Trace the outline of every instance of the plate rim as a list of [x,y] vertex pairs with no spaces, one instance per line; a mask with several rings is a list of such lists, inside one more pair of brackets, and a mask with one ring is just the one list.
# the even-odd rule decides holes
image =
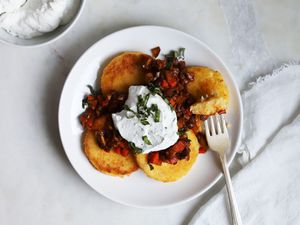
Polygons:
[[240,124],[238,128],[237,135],[237,140],[232,153],[231,157],[228,158],[228,166],[230,166],[234,158],[241,143],[242,132],[243,126],[243,106],[240,91],[238,87],[237,83],[231,71],[220,57],[205,43],[199,39],[189,34],[179,30],[172,28],[164,26],[148,25],[142,25],[138,26],[134,26],[122,29],[109,34],[100,39],[93,44],[86,50],[81,55],[76,61],[72,67],[64,83],[61,93],[59,101],[58,114],[58,121],[59,134],[62,145],[65,153],[69,161],[73,168],[80,177],[83,180],[93,189],[98,193],[103,196],[111,200],[120,204],[132,207],[139,208],[151,209],[160,208],[164,208],[181,204],[185,203],[194,199],[204,194],[216,184],[222,177],[222,173],[220,172],[211,183],[204,188],[200,191],[190,196],[178,201],[171,203],[160,205],[147,205],[149,206],[128,203],[128,202],[120,200],[104,193],[100,192],[81,175],[81,171],[80,173],[73,164],[65,147],[62,131],[61,125],[62,115],[62,101],[66,88],[67,84],[71,78],[70,73],[71,75],[76,66],[95,46],[109,38],[123,32],[126,32],[137,29],[142,29],[146,28],[151,29],[163,29],[178,33],[192,39],[196,42],[201,45],[209,51],[219,62],[224,68],[228,74],[229,77],[237,94],[237,100],[239,105],[238,109],[240,117]]

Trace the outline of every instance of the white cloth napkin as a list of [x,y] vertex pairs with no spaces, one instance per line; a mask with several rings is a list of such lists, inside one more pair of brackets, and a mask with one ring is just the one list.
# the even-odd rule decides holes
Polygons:
[[[300,65],[286,65],[270,74],[259,78],[256,82],[251,84],[249,90],[245,91],[242,96],[244,105],[244,134],[243,143],[241,151],[242,155],[241,161],[245,164],[250,161],[233,179],[233,184],[244,225],[269,225],[300,224]],[[215,196],[204,206],[200,208],[188,225],[208,225],[231,224],[225,189]]]

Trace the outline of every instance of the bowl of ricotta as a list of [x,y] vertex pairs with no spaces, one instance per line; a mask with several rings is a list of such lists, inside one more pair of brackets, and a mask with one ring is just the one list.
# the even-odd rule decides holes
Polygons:
[[78,19],[82,11],[85,1],[86,0],[0,0],[0,41],[10,44],[20,46],[40,46],[54,41],[63,36],[75,23]]

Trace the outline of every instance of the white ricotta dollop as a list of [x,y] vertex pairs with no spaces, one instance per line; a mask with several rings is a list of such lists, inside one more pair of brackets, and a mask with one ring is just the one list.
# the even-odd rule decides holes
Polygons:
[[0,6],[5,4],[12,6],[14,2],[19,2],[19,4],[14,4],[14,7],[19,6],[11,12],[10,7],[3,8],[6,10],[0,17],[0,27],[7,31],[9,33],[15,36],[25,39],[29,39],[33,37],[39,36],[45,33],[50,32],[57,28],[58,26],[66,24],[71,20],[76,13],[79,6],[80,0],[28,0],[24,5],[20,5],[21,1],[17,0],[0,0]]
[[10,12],[15,10],[22,6],[26,1],[27,0],[0,0],[0,14],[7,12]]
[[[149,109],[153,103],[157,105],[160,112],[160,117],[158,122],[155,122],[154,118],[150,115],[146,120],[150,123],[147,125],[143,125],[140,120],[130,111],[125,109],[118,113],[112,114],[112,118],[115,126],[119,131],[121,136],[129,142],[133,142],[137,148],[142,149],[143,153],[148,153],[152,151],[157,151],[165,149],[172,145],[176,143],[179,137],[177,133],[178,129],[177,124],[177,119],[175,111],[171,110],[170,106],[164,101],[162,97],[157,94],[150,94],[149,99],[146,105]],[[128,98],[125,103],[131,111],[137,112],[138,95],[144,97],[150,92],[148,88],[144,86],[131,86],[129,89],[129,93]],[[147,144],[143,138],[145,135],[151,144]]]

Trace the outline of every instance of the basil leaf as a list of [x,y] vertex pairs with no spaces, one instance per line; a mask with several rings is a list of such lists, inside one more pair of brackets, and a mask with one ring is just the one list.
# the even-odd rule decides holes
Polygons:
[[143,152],[144,151],[140,148],[136,147],[134,143],[132,142],[128,142],[130,148],[133,150],[134,154],[139,154]]
[[179,48],[178,52],[177,53],[177,57],[175,57],[179,60],[184,60],[185,56],[184,57],[185,49],[186,48]]
[[186,132],[186,128],[180,128],[177,133],[180,137],[181,136],[185,134]]
[[149,89],[151,94],[153,95],[157,94],[161,96],[162,94],[162,93],[159,87],[154,85],[155,84],[149,84],[148,89]]
[[149,125],[150,123],[145,119],[141,119],[140,121],[142,124],[143,125]]
[[160,112],[158,109],[155,113],[154,120],[154,122],[159,122],[160,120]]
[[148,145],[152,145],[151,141],[150,141],[146,135],[144,136],[142,136],[142,138],[146,145],[147,144]]
[[87,85],[88,89],[89,87],[90,92],[93,96],[97,96],[97,93],[91,85]]
[[169,100],[165,97],[159,87],[156,86],[152,84],[151,83],[148,87],[148,90],[149,88],[151,94],[153,95],[157,94],[161,97],[162,97],[165,102],[169,105],[172,111],[174,111],[174,107],[170,104]]
[[128,105],[124,105],[124,110],[126,110],[134,114],[135,115],[136,115],[136,111],[135,113],[134,111],[130,109]]
[[163,97],[162,97],[164,100],[169,106],[172,112],[173,110],[174,112],[174,107],[173,106],[169,101],[167,98]]
[[149,93],[145,95],[144,100],[144,106],[146,107],[147,104],[150,96],[150,93]]
[[87,98],[88,97],[84,97],[82,101],[82,108],[84,108],[88,105]]

